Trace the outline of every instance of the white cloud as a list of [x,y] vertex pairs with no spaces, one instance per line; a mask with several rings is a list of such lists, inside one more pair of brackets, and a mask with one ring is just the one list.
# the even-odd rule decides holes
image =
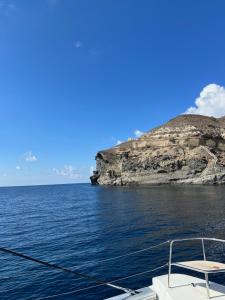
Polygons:
[[16,166],[16,170],[21,170],[21,167],[20,166]]
[[116,145],[120,145],[122,142],[123,141],[117,140]]
[[83,44],[82,42],[78,40],[78,42],[77,40],[74,44],[76,48],[80,48],[84,45]]
[[82,177],[79,173],[73,166],[69,165],[64,165],[64,167],[60,169],[54,168],[53,171],[56,175],[66,177],[72,179],[81,179]]
[[195,101],[195,107],[191,107],[186,110],[185,114],[197,114],[216,117],[220,117],[225,115],[225,88],[222,86],[215,84],[210,84],[206,86],[205,86],[200,93],[200,95]]
[[30,151],[29,151],[25,153],[24,154],[23,156],[25,161],[28,162],[33,162],[37,161],[37,157]]
[[93,172],[95,169],[92,165],[90,168],[90,174],[92,177],[93,173]]
[[145,133],[139,130],[135,130],[134,133],[134,135],[138,138],[140,137]]

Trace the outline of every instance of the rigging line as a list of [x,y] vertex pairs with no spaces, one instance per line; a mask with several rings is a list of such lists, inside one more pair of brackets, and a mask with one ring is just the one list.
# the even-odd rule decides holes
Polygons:
[[143,252],[159,247],[170,242],[170,240],[166,240],[168,241],[165,241],[156,245],[151,246],[140,250],[135,251],[125,254],[121,255],[106,259],[101,260],[96,262],[90,261],[87,262],[87,263],[75,266],[70,267],[72,268],[76,268],[74,269],[87,266],[93,264],[98,263],[96,264],[100,264],[100,263],[109,261],[118,259],[124,257],[132,255]]
[[[6,276],[0,276],[0,280],[5,280],[12,279],[23,278],[27,276],[32,277],[34,279],[36,279],[41,276],[46,276],[46,273],[49,273],[49,270],[43,271],[42,269],[41,273],[39,273],[33,274],[32,272],[28,273],[30,272],[24,272],[14,273],[10,275]],[[74,283],[75,282],[81,280],[80,278],[74,278],[76,277],[72,278]],[[57,271],[55,270],[50,270],[53,271]],[[58,272],[57,274],[59,274]]]
[[[14,273],[5,276],[1,276],[0,274],[0,279],[7,279],[14,278],[18,278],[26,276],[36,276],[34,277],[39,276],[43,276],[50,272],[49,269],[45,270],[42,269],[40,274],[38,273],[33,274],[33,272],[36,272],[36,267],[35,265],[35,269],[32,269],[28,271],[24,272],[16,272],[18,273],[12,272]],[[57,271],[55,270],[50,270],[53,271]]]
[[77,293],[78,292],[86,290],[91,289],[105,285],[103,284],[97,284],[99,285],[95,285],[90,287],[82,288],[77,290],[69,291],[71,292],[66,292],[58,294],[48,296],[34,299],[32,300],[43,300],[57,297],[62,296],[64,296]]
[[[78,292],[86,290],[91,289],[102,286],[104,284],[99,284],[94,286],[83,288],[76,290],[75,290],[68,292],[52,295],[40,298],[32,299],[35,300],[43,300],[57,297],[62,296],[68,295],[70,294],[74,294]],[[119,281],[124,280],[129,278],[138,276],[144,274],[156,271],[156,270],[161,269],[169,265],[167,263],[163,265],[147,271],[138,273],[128,276],[111,281],[108,283],[113,283]]]
[[41,260],[34,258],[7,248],[0,247],[0,251],[1,251],[5,253],[14,255],[30,261],[35,262],[42,265],[68,273],[72,275],[75,275],[88,280],[94,281],[100,284],[109,286],[113,288],[121,290],[127,292],[131,294],[136,294],[136,291],[115,285],[112,284],[102,280],[93,276],[87,275],[64,267],[51,263]]
[[[139,253],[156,248],[161,246],[170,242],[170,240],[166,240],[168,241],[165,241],[156,245],[151,246],[140,250],[135,251],[122,255],[102,260],[97,262],[98,264],[100,263],[109,261],[132,255]],[[41,261],[40,261],[24,255],[22,254],[21,253],[20,257],[31,260],[35,262],[43,264]],[[8,253],[16,255],[17,253],[14,251],[8,249],[2,248],[0,248],[0,251],[7,252],[3,250],[8,250],[12,252],[8,252]],[[115,286],[111,286],[111,287],[119,289],[123,289],[124,291],[133,292],[133,293],[136,291],[131,291],[131,290],[120,287]],[[90,261],[90,262],[87,263],[76,267],[76,268],[89,265],[95,263]],[[66,273],[69,270],[69,272],[69,273],[73,272],[75,273],[75,271],[71,270],[65,268],[63,268]],[[11,276],[7,276],[9,277],[1,277],[0,279],[5,279],[14,278]],[[51,268],[59,269],[57,265],[49,264],[52,265]],[[88,279],[96,281],[94,277],[89,278],[89,276],[88,275]],[[102,281],[103,282],[99,284],[102,285],[107,284]],[[50,267],[48,264],[50,263],[48,263],[44,265]],[[77,274],[76,274],[77,276],[81,276]],[[117,281],[121,280],[123,279],[119,279]],[[85,278],[87,278],[85,274]],[[57,266],[57,268],[54,267]],[[14,252],[16,253],[11,253]],[[61,267],[60,268],[62,271]]]
[[118,279],[114,280],[113,282],[121,281],[126,279],[134,277],[148,273],[156,271],[156,270],[164,268],[168,266],[168,263],[167,263],[163,265],[150,270],[138,273],[128,276]]

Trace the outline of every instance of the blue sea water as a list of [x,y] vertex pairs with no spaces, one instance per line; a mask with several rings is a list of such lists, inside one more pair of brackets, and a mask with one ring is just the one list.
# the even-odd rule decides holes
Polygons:
[[[99,261],[154,245],[169,239],[202,236],[225,238],[225,186],[154,186],[132,187],[110,187],[92,186],[88,184],[72,184],[67,185],[20,187],[12,187],[0,188],[0,246],[14,249],[25,254],[70,268],[77,271],[97,277],[102,280],[109,281],[154,268],[167,262],[168,258],[168,246],[111,261],[99,263]],[[33,300],[85,288],[97,283],[78,278],[4,253],[0,253],[0,300]],[[119,291],[106,287],[98,287],[92,289],[50,298],[59,300],[66,299],[103,299],[120,293]],[[151,284],[151,277],[167,271],[161,270],[153,273],[116,282],[123,287],[137,288]],[[187,259],[200,257],[202,249],[193,243],[184,243],[175,253],[175,259]],[[207,243],[207,257],[225,261],[225,248],[220,244]],[[214,279],[225,284],[224,277]]]

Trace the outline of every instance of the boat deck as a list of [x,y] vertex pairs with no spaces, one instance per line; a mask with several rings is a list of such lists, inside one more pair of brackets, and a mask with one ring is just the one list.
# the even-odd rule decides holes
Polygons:
[[130,296],[130,294],[126,293],[106,299],[104,300],[137,300],[141,299],[146,300],[156,300],[157,298],[155,292],[150,288],[152,287],[147,287],[139,289],[138,290],[139,294]]
[[[171,274],[171,288],[168,288],[168,275],[165,275],[153,278],[153,285],[152,287],[158,296],[158,300],[203,300],[207,299],[207,291],[205,283],[205,280],[196,277],[180,274]],[[225,286],[220,285],[209,281],[210,285],[210,299],[225,300]]]
[[[171,286],[172,287],[168,288],[168,275],[163,275],[158,277],[154,277],[152,286],[147,287],[137,290],[141,293],[132,296],[127,293],[106,299],[109,300],[164,300],[207,300],[207,290],[205,284],[205,280],[196,277],[180,274],[171,274]],[[219,300],[225,300],[225,286],[220,285],[209,281],[210,285],[210,299]]]

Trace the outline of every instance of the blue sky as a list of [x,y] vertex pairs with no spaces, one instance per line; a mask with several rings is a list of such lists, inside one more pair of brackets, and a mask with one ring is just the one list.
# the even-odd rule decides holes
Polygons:
[[[130,137],[135,137],[135,130],[145,131],[164,122],[194,106],[193,113],[216,114],[215,107],[223,107],[219,111],[225,113],[225,81],[225,2],[216,0],[211,1],[159,0],[124,0],[120,1],[110,0],[41,0],[37,1],[23,0],[0,0],[0,136],[1,140],[0,171],[0,185],[21,185],[76,182],[84,182],[88,181],[90,167],[95,166],[94,156],[98,150],[110,147]],[[198,107],[201,100],[203,96],[204,109]],[[212,105],[212,93],[217,101]],[[199,96],[199,103],[195,102]]]

